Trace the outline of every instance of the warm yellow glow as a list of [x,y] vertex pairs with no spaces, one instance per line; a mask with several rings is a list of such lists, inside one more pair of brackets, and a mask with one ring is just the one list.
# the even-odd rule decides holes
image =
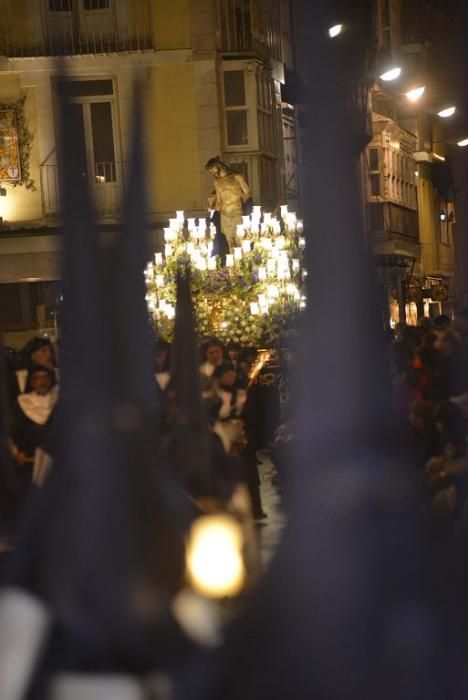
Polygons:
[[242,555],[243,541],[242,530],[238,522],[230,516],[220,514],[201,517],[196,520],[192,527],[188,543],[186,557],[187,571],[191,584],[196,591],[207,597],[218,598],[233,596],[239,594],[243,588],[245,577],[245,569]]
[[462,139],[464,140],[459,141],[457,145],[460,147],[467,147],[468,145],[468,138]]
[[343,30],[343,24],[337,24],[331,27],[330,27],[328,31],[330,38],[334,38],[341,34]]
[[399,78],[401,74],[402,70],[401,67],[395,67],[380,75],[380,79],[385,82],[388,82],[393,81]]
[[433,157],[438,160],[442,162],[445,162],[446,158],[445,157],[440,155],[436,153],[433,153]]
[[416,102],[422,97],[426,90],[425,86],[421,86],[413,89],[407,92],[406,95],[407,99],[412,102]]
[[455,106],[451,106],[447,108],[442,110],[438,113],[438,116],[442,118],[448,118],[454,115],[456,111],[456,107]]

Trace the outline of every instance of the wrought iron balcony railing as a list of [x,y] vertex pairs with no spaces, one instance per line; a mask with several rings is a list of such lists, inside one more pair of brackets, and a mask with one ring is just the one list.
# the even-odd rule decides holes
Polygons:
[[34,10],[36,28],[35,32],[21,32],[15,15],[10,12],[6,4],[0,4],[0,54],[12,57],[25,57],[93,54],[149,50],[154,49],[154,41],[149,18],[149,10],[136,20],[127,21],[117,15],[115,8],[86,13],[80,5],[62,5],[62,11],[58,11],[60,5],[52,5],[57,11],[50,11],[50,4],[39,5],[40,0],[33,0],[38,3]]
[[218,12],[220,27],[220,48],[223,53],[230,54],[253,55],[267,61],[271,59],[282,61],[281,38],[281,24],[278,0],[219,0],[218,7]]
[[[94,204],[96,216],[100,219],[106,218],[115,219],[120,217],[122,197],[126,189],[128,162],[95,162],[86,164],[86,168],[83,172],[83,178],[88,180]],[[44,218],[58,218],[60,214],[60,186],[57,166],[53,163],[40,166],[40,181]]]

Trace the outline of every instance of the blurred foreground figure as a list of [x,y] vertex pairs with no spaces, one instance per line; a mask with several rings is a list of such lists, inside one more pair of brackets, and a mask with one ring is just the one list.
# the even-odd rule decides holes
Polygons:
[[[155,674],[173,672],[199,645],[215,643],[217,634],[205,605],[187,586],[185,574],[185,540],[194,510],[162,462],[159,434],[160,409],[154,388],[154,370],[146,311],[143,271],[146,257],[146,243],[143,158],[141,150],[142,126],[139,106],[135,113],[132,173],[124,226],[114,245],[112,261],[101,251],[85,180],[79,174],[77,147],[73,134],[73,112],[66,100],[62,106],[61,186],[64,221],[64,303],[60,401],[57,408],[53,472],[42,490],[32,495],[22,521],[7,586],[0,595],[0,700],[132,699],[143,696],[143,687]],[[36,368],[31,376],[40,399],[22,398],[18,404],[29,421],[34,403],[39,426],[46,413]],[[20,435],[28,431],[17,423],[18,452],[32,448],[36,440],[21,443]]]
[[[275,559],[244,614],[235,622],[222,652],[206,658],[205,666],[193,665],[180,680],[177,697],[224,700],[396,700],[445,700],[468,692],[467,636],[466,551],[458,558],[455,542],[449,549],[446,538],[432,551],[407,470],[391,430],[390,382],[385,370],[385,338],[379,338],[380,322],[367,257],[360,185],[360,156],[369,140],[368,75],[375,67],[372,59],[374,3],[366,0],[296,0],[298,54],[309,100],[303,122],[308,140],[305,220],[313,223],[312,245],[306,248],[308,310],[301,342],[301,358],[296,379],[294,446],[289,452],[291,476],[288,492],[288,524]],[[327,31],[339,20],[345,30],[333,40]]]

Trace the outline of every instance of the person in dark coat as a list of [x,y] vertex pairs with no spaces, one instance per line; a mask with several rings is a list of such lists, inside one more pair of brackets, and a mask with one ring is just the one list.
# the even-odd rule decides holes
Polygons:
[[19,395],[12,410],[11,427],[11,438],[13,455],[20,469],[20,478],[23,488],[27,489],[31,482],[36,448],[42,448],[49,452],[54,411],[58,397],[58,388],[56,384],[54,370],[35,364],[29,371],[25,393]]
[[32,366],[38,365],[52,369],[57,380],[57,371],[55,365],[55,355],[53,346],[49,338],[45,337],[35,337],[25,345],[22,351],[22,358],[21,367],[16,371],[17,389],[16,393],[19,394],[23,393],[27,390],[26,386],[28,378],[28,373]]

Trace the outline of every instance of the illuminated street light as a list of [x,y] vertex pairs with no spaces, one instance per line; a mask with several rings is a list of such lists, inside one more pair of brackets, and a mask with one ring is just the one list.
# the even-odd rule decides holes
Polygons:
[[448,118],[454,115],[456,111],[456,107],[455,106],[451,106],[449,107],[444,109],[439,112],[438,111],[438,116],[442,118]]
[[468,138],[462,139],[464,140],[459,141],[457,145],[460,147],[467,147],[468,145]]
[[330,37],[330,38],[334,38],[338,36],[342,33],[343,29],[343,24],[336,24],[329,28],[328,32]]
[[385,82],[388,82],[396,80],[400,77],[402,71],[402,67],[395,67],[388,70],[382,74],[380,75],[380,79]]
[[404,94],[410,102],[416,102],[422,97],[426,90],[425,86],[421,86],[413,89]]

